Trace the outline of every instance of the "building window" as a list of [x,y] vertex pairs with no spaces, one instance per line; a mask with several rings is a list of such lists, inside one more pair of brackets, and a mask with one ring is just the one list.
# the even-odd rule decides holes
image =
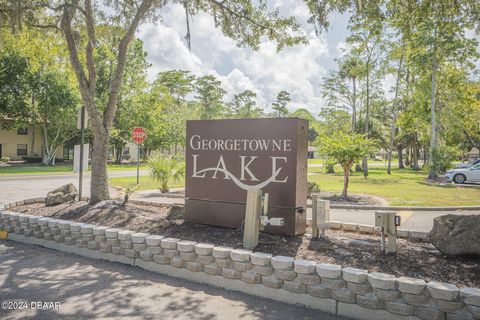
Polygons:
[[125,147],[123,150],[123,155],[125,156],[129,155],[129,147]]
[[28,135],[28,129],[26,128],[21,128],[17,129],[17,135]]
[[27,154],[27,144],[17,144],[17,156],[26,156]]

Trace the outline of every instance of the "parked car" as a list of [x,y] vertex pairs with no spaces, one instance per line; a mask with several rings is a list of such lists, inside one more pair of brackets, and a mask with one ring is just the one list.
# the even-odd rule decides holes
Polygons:
[[468,168],[478,164],[480,164],[480,158],[477,158],[473,160],[472,161],[458,164],[454,167],[457,169],[460,168]]
[[454,169],[446,172],[445,177],[446,177],[456,183],[461,184],[466,182],[479,183],[480,183],[480,163],[475,165],[468,168],[464,168]]

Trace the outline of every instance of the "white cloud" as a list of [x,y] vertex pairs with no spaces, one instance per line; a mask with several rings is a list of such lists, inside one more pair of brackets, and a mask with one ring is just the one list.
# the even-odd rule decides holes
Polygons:
[[197,75],[214,74],[220,79],[230,96],[247,89],[257,92],[257,102],[259,106],[268,107],[274,100],[278,91],[283,90],[290,92],[292,98],[291,109],[305,107],[316,114],[320,110],[322,103],[319,83],[332,63],[331,50],[337,47],[335,43],[329,46],[330,39],[324,34],[316,36],[311,26],[307,24],[308,10],[305,5],[293,0],[275,0],[271,5],[279,9],[282,14],[294,14],[301,23],[310,41],[308,46],[303,45],[287,48],[277,54],[275,43],[270,41],[263,42],[257,52],[247,48],[238,48],[234,41],[224,36],[221,31],[214,26],[213,19],[205,14],[200,14],[190,19],[192,52],[189,52],[185,41],[186,27],[184,9],[178,5],[169,5],[162,10],[163,22],[157,25],[147,24],[141,27],[137,35],[144,41],[145,49],[148,53],[148,59],[152,66],[148,76],[152,81],[159,71],[174,69],[188,70]]

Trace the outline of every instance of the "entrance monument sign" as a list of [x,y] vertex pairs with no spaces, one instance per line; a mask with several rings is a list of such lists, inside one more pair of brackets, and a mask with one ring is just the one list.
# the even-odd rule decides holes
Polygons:
[[240,227],[245,218],[245,207],[247,190],[260,189],[269,194],[269,217],[285,218],[285,227],[267,227],[265,231],[291,235],[304,234],[306,227],[307,156],[308,121],[300,118],[276,118],[269,119],[192,120],[187,122],[186,161],[186,188],[185,219],[192,222],[235,228]]

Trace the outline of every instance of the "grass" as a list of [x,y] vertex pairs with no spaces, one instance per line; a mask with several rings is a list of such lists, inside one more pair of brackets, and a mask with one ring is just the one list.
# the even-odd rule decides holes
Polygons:
[[[26,174],[40,174],[63,173],[73,173],[73,166],[70,164],[61,164],[54,166],[45,166],[37,164],[33,164],[31,165],[24,165],[4,166],[0,166],[0,175]],[[121,164],[123,165],[115,164],[108,164],[108,171],[132,170],[136,170],[136,164]],[[141,165],[140,168],[142,170],[146,169],[146,165]]]
[[[120,187],[123,188],[127,188],[129,185],[136,184],[136,175],[131,177],[120,177],[110,178],[109,181],[110,186]],[[137,190],[148,190],[159,189],[160,183],[152,179],[149,175],[140,176],[140,183]],[[185,185],[183,180],[176,183],[172,181],[170,184],[170,188],[181,187]]]
[[[416,171],[409,169],[402,169],[394,168],[391,175],[386,175],[386,170],[382,167],[371,167],[369,170],[369,177],[365,179],[362,172],[355,172],[350,176],[349,193],[354,194],[366,194],[381,197],[386,199],[390,205],[399,206],[446,206],[469,205],[480,205],[480,186],[475,188],[454,186],[453,184],[444,186],[428,184],[425,179],[428,173],[424,170]],[[322,190],[334,192],[341,192],[343,188],[343,171],[336,165],[336,174],[324,174],[322,168],[312,168],[309,172],[314,174],[309,176],[309,181],[317,182]]]

